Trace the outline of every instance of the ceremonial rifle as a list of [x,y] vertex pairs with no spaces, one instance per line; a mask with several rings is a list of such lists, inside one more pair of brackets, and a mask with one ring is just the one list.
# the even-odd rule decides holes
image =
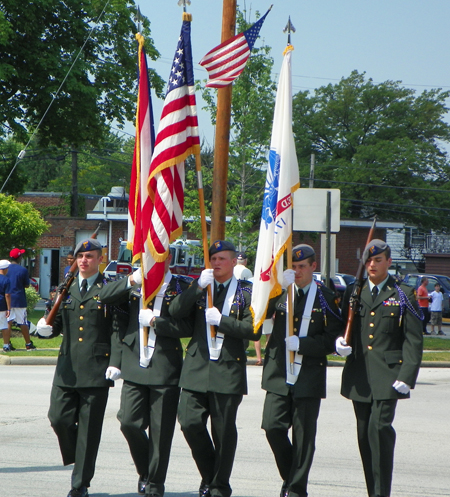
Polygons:
[[[67,273],[63,282],[59,288],[59,293],[52,308],[49,313],[46,319],[46,325],[52,326],[54,322],[56,315],[63,300],[66,296],[68,294],[68,290],[74,279],[78,270],[77,259],[75,259],[68,273]],[[99,223],[97,228],[90,238],[96,239],[102,223]]]
[[[356,277],[351,295],[349,301],[349,306],[347,322],[344,337],[345,341],[349,346],[351,342],[353,321],[355,314],[360,308],[360,296],[364,279],[365,260],[361,257],[357,272]],[[365,247],[367,246],[373,238],[376,224],[377,217],[375,215],[372,226],[369,232]]]

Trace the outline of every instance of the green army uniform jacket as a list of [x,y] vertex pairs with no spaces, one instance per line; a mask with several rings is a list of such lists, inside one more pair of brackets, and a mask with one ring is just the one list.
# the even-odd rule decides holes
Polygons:
[[196,279],[185,292],[175,298],[169,308],[171,315],[176,318],[189,320],[192,324],[193,328],[192,338],[186,350],[186,355],[180,379],[180,386],[189,390],[204,393],[209,392],[242,395],[247,394],[246,361],[246,340],[258,341],[261,335],[261,329],[257,333],[253,333],[253,320],[250,309],[251,297],[251,283],[246,281],[238,281],[237,288],[228,316],[223,316],[217,331],[224,333],[224,338],[221,353],[218,360],[210,360],[207,338],[206,334],[211,332],[205,321],[206,298],[207,292],[199,288]]
[[[326,398],[326,381],[327,355],[335,351],[335,339],[342,334],[343,325],[333,291],[324,286],[319,286],[315,298],[307,335],[300,338],[299,352],[303,355],[301,369],[295,385],[291,386],[286,383],[286,308],[287,292],[271,300],[268,307],[267,318],[272,317],[275,311],[275,319],[273,329],[266,350],[262,380],[262,388],[266,391],[285,396],[291,393],[295,398],[303,398],[307,397]],[[298,335],[307,298],[307,293],[299,303],[294,302],[294,334]],[[326,306],[322,306],[319,294],[320,291],[326,301]],[[312,284],[316,284],[313,280]]]
[[[401,292],[396,288],[396,280],[391,275],[374,302],[367,279],[361,290],[361,309],[355,314],[352,332],[352,353],[347,358],[343,373],[341,391],[343,396],[352,400],[363,402],[405,398],[410,396],[398,393],[392,386],[396,380],[402,381],[414,389],[421,362],[423,346],[422,323],[420,319],[420,312],[412,288],[400,284]],[[343,315],[345,320],[348,313],[349,299],[353,286],[349,286],[344,299]],[[409,301],[410,309],[405,305],[405,297]]]
[[103,387],[113,386],[113,382],[105,379],[105,372],[109,364],[111,349],[111,337],[112,329],[110,313],[100,298],[100,293],[106,282],[100,273],[89,291],[82,297],[80,293],[78,278],[75,278],[70,286],[67,296],[63,301],[57,313],[53,326],[53,336],[63,335],[53,382],[54,385],[62,387],[80,388]]
[[[141,367],[139,363],[139,323],[138,319],[141,306],[141,295],[131,288],[127,288],[127,278],[108,284],[101,294],[102,301],[109,304],[115,304],[112,311],[114,315],[114,329],[110,365],[121,370],[121,376],[124,380],[143,385],[161,386],[178,385],[183,359],[183,352],[180,337],[189,336],[191,330],[186,322],[178,321],[170,317],[168,310],[169,305],[176,295],[188,287],[189,283],[181,277],[173,276],[166,290],[161,309],[161,315],[156,318],[155,327],[156,338],[154,352],[148,368]],[[147,307],[153,310],[154,300]]]

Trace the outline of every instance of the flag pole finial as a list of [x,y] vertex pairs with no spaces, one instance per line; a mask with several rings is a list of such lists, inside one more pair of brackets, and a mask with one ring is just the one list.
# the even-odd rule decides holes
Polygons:
[[291,21],[290,16],[289,17],[288,22],[286,26],[283,31],[285,34],[287,31],[288,35],[288,40],[287,45],[291,45],[291,32],[295,34],[296,30],[294,26]]
[[183,21],[187,21],[191,22],[192,20],[192,15],[186,12],[186,5],[191,5],[191,1],[189,0],[179,0],[178,3],[179,6],[183,6],[183,13],[182,17]]
[[140,11],[140,7],[138,5],[137,10],[137,12],[135,17],[135,21],[137,21],[137,30],[139,34],[141,31],[141,22],[142,16]]

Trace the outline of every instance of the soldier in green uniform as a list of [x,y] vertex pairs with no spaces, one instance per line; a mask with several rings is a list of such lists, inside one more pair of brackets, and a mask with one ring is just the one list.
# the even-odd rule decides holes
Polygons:
[[[326,381],[327,355],[333,352],[336,338],[341,334],[343,325],[333,292],[326,287],[318,284],[312,277],[316,268],[315,253],[311,246],[304,244],[292,248],[292,270],[285,270],[283,286],[288,286],[295,282],[294,292],[294,335],[289,337],[286,331],[287,292],[269,302],[267,317],[274,316],[274,325],[266,351],[262,381],[262,389],[266,390],[262,426],[272,450],[283,483],[280,496],[306,497],[308,477],[313,459],[318,418],[321,401],[326,395]],[[290,372],[290,351],[295,352],[294,366]],[[287,434],[292,427],[292,442]]]
[[[187,348],[180,380],[181,391],[178,418],[183,432],[202,478],[199,493],[199,497],[228,497],[232,494],[229,482],[233,464],[237,442],[236,415],[243,395],[247,393],[246,364],[246,340],[260,340],[260,331],[254,334],[252,316],[250,311],[251,295],[251,282],[237,280],[233,275],[233,269],[236,264],[236,251],[232,243],[225,241],[215,241],[209,251],[212,269],[205,269],[186,291],[174,299],[169,309],[173,317],[190,320],[193,325],[193,336]],[[211,285],[214,306],[208,309],[206,288]],[[210,418],[213,441],[207,429],[208,418]]]
[[[414,388],[421,363],[423,344],[421,314],[415,299],[413,289],[407,286],[398,284],[388,272],[391,263],[390,248],[384,241],[375,239],[368,244],[363,254],[363,258],[368,276],[361,289],[360,304],[354,318],[351,344],[347,344],[342,336],[336,340],[336,351],[343,356],[347,356],[342,378],[341,395],[352,400],[356,419],[358,443],[364,471],[368,495],[372,497],[389,497],[391,490],[395,442],[396,434],[392,425],[398,399],[409,398],[410,389]],[[347,317],[352,287],[349,287],[344,298],[343,311],[344,321]]]
[[[172,275],[169,269],[171,258],[170,254],[165,263],[165,277],[162,287],[146,309],[141,309],[141,293],[134,288],[142,283],[141,269],[137,270],[128,278],[108,284],[102,291],[100,296],[103,303],[113,304],[114,326],[111,360],[106,375],[112,379],[116,379],[120,377],[124,380],[121,394],[121,402],[118,417],[121,424],[121,430],[127,440],[138,475],[138,493],[153,496],[163,497],[176,418],[180,389],[178,385],[183,359],[183,351],[179,337],[191,335],[191,330],[186,320],[178,321],[169,316],[168,306],[174,298],[189,286],[189,282],[182,276]],[[151,326],[148,342],[148,348],[144,351],[139,323],[146,327]]]
[[48,416],[52,427],[57,435],[64,465],[74,464],[72,475],[72,488],[67,497],[88,497],[88,488],[93,477],[109,390],[114,383],[104,377],[109,363],[111,350],[111,321],[109,313],[98,295],[106,283],[98,268],[102,260],[101,244],[95,239],[88,239],[79,243],[75,250],[79,273],[72,283],[54,321],[53,328],[41,320],[38,324],[37,329],[38,336],[50,338],[62,333],[63,337],[56,368],[51,392],[50,405]]

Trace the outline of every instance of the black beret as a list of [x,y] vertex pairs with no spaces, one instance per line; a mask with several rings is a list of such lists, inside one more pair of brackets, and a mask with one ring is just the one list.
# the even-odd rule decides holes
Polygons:
[[209,255],[210,257],[215,254],[219,252],[226,251],[231,251],[236,252],[236,249],[234,245],[230,242],[229,241],[217,240],[211,246],[209,250]]
[[82,241],[78,243],[75,249],[74,254],[75,256],[79,253],[96,250],[102,250],[102,246],[98,240],[90,238]]
[[306,244],[302,244],[295,246],[292,250],[292,261],[294,262],[298,262],[306,259],[315,255],[315,253],[314,249],[310,246]]
[[373,239],[366,247],[363,253],[363,262],[366,263],[369,258],[373,256],[378,255],[382,253],[387,250],[388,246],[386,242],[382,240],[378,239]]

